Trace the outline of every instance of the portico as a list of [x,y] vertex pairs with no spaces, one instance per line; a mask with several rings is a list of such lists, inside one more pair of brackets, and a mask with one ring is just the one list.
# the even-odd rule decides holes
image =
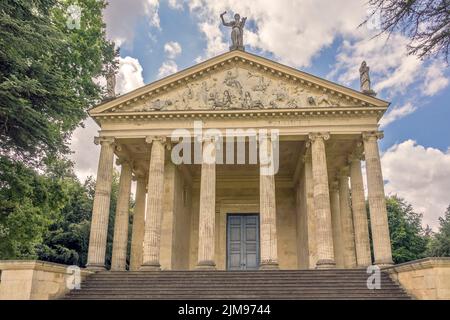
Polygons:
[[[377,141],[383,136],[378,130],[378,122],[389,105],[385,101],[239,50],[234,50],[109,101],[91,110],[90,114],[102,128],[96,141],[101,147],[95,196],[87,267],[94,270],[103,270],[105,262],[106,240],[114,156],[121,168],[119,194],[116,213],[111,270],[122,271],[127,270],[127,255],[130,270],[207,270],[246,269],[256,260],[258,269],[357,268],[372,264],[391,265],[392,261],[382,175]],[[132,228],[128,230],[128,208],[132,178],[137,182]],[[365,162],[370,219],[368,224],[361,167]],[[372,232],[374,262],[370,250],[369,227]],[[227,143],[229,129],[233,131],[233,144]],[[131,251],[126,252],[129,234],[131,238]],[[198,124],[202,125],[202,135],[198,134]]]

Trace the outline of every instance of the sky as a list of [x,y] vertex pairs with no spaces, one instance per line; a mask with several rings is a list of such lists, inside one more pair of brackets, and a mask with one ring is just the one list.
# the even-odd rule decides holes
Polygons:
[[[227,10],[225,17],[229,20],[235,12],[248,17],[244,34],[244,42],[247,51],[355,89],[359,89],[359,66],[364,59],[370,67],[372,84],[379,97],[391,102],[391,106],[381,121],[380,128],[386,135],[380,142],[380,149],[386,195],[396,194],[412,204],[416,212],[423,212],[423,222],[437,229],[438,219],[450,204],[450,106],[450,69],[445,62],[436,58],[422,60],[406,54],[408,39],[400,34],[392,34],[390,38],[383,36],[372,38],[378,31],[379,22],[377,14],[364,26],[358,27],[371,10],[366,6],[367,0],[220,0],[111,0],[104,12],[107,36],[121,48],[116,91],[122,94],[227,51],[229,46],[229,30],[220,24],[219,14]],[[73,135],[71,143],[76,173],[81,180],[96,173],[100,148],[94,145],[92,138],[98,134],[99,127],[89,118]]]

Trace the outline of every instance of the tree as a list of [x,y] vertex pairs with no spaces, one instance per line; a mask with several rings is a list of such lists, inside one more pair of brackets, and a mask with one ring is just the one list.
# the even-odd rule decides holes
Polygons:
[[406,201],[396,196],[391,196],[386,199],[388,216],[389,228],[391,240],[393,261],[396,263],[401,263],[426,257],[426,252],[428,241],[428,237],[422,225],[422,214],[416,213],[410,204],[406,203]]
[[369,0],[369,5],[373,10],[370,18],[366,20],[363,24],[368,22],[374,15],[381,15],[381,31],[378,35],[385,33],[389,35],[397,30],[411,39],[408,48],[408,53],[423,58],[427,56],[443,56],[448,63],[450,39],[450,0]]
[[59,182],[38,174],[33,170],[22,164],[0,157],[0,259],[33,259],[37,257],[36,248],[42,242],[47,229],[58,216],[60,210],[63,206],[65,199],[65,195]]
[[0,156],[8,157],[29,164],[35,165],[46,156],[59,153],[67,154],[69,150],[66,143],[71,133],[86,116],[86,109],[98,101],[103,93],[94,79],[105,74],[107,65],[114,64],[114,46],[105,39],[104,25],[101,13],[106,4],[103,0],[87,0],[74,2],[82,9],[81,23],[80,28],[67,28],[67,9],[70,2],[62,0],[36,0],[32,1],[4,0],[0,2]]
[[[95,180],[90,176],[83,185],[76,178],[69,175],[65,177],[62,184],[66,194],[66,201],[61,209],[59,217],[50,225],[43,239],[42,243],[38,245],[38,257],[40,260],[72,265],[85,266],[87,262],[92,208],[95,191]],[[108,227],[106,259],[106,265],[110,267],[111,261],[116,204],[118,195],[119,174],[114,172],[112,183],[110,211]]]
[[439,221],[440,225],[438,233],[434,234],[431,241],[429,250],[428,252],[430,256],[445,257],[450,257],[450,204],[443,217],[439,217]]

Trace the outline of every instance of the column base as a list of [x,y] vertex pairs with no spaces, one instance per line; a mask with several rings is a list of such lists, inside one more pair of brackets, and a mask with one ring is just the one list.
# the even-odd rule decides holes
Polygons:
[[216,265],[214,261],[201,261],[197,263],[196,270],[200,270],[209,271],[207,270],[211,271],[216,270]]
[[86,267],[87,270],[94,272],[100,272],[105,271],[107,270],[105,266],[106,265],[98,264],[87,264]]
[[390,267],[394,265],[393,261],[392,260],[390,261],[375,261],[373,265],[375,265],[379,267],[379,268],[383,268]]
[[259,270],[279,270],[279,266],[277,262],[262,262],[259,268]]
[[139,269],[139,271],[161,271],[161,266],[158,264],[143,264]]
[[110,271],[117,272],[122,272],[127,271],[126,268],[116,267],[112,267],[111,266]]
[[328,259],[320,259],[322,260],[318,260],[316,264],[316,269],[332,269],[336,268],[336,264],[334,260]]

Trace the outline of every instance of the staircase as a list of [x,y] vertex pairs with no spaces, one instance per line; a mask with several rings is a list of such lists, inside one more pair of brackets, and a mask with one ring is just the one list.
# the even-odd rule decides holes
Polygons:
[[289,270],[267,271],[171,271],[149,272],[102,272],[90,275],[87,280],[83,282],[80,290],[74,290],[67,294],[64,299],[148,299],[152,300],[171,299],[184,299],[189,300],[212,299],[228,300],[257,299],[363,299],[411,299],[401,287],[392,281],[386,273],[381,273],[381,289],[368,290],[366,283],[368,276],[364,270],[333,269],[335,270]]

